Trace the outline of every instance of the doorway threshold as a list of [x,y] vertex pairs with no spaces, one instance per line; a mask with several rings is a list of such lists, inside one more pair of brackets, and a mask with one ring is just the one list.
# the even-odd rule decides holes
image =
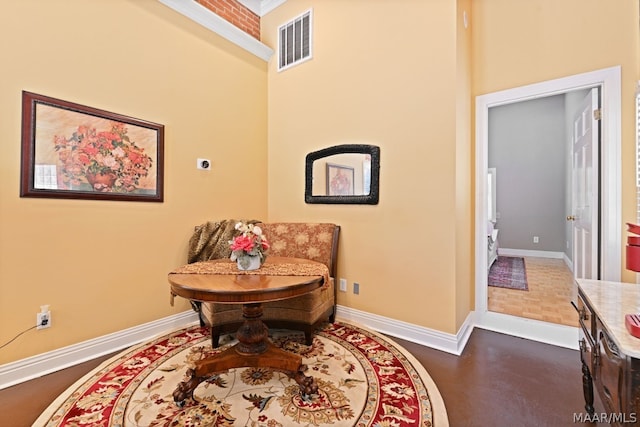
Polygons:
[[529,319],[505,314],[486,311],[483,313],[476,313],[475,327],[548,344],[570,349],[578,350],[579,329],[576,327],[551,323],[533,319]]

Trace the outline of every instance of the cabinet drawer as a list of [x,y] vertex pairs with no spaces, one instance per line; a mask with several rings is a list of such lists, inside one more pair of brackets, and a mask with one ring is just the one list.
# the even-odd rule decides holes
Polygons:
[[608,413],[623,413],[622,400],[624,389],[624,369],[625,359],[621,354],[618,348],[605,331],[600,330],[598,338],[597,361],[594,371],[594,379],[597,385],[598,391]]

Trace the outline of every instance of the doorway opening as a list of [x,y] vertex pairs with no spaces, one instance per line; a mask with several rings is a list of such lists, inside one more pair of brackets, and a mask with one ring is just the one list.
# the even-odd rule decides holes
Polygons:
[[599,249],[601,255],[600,278],[604,280],[619,281],[621,260],[620,231],[621,212],[620,189],[620,111],[621,97],[620,66],[479,96],[476,100],[476,256],[476,293],[476,326],[525,338],[570,348],[577,348],[579,330],[575,327],[489,311],[488,306],[488,273],[487,226],[489,219],[489,208],[488,195],[491,190],[488,185],[489,159],[489,110],[492,108],[594,88],[600,88],[602,116],[601,124],[600,187],[601,208],[599,213],[601,222]]

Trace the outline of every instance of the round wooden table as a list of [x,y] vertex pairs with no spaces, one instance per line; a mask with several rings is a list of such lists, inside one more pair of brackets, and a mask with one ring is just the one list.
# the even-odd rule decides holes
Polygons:
[[263,302],[287,299],[308,293],[322,286],[325,276],[323,264],[303,259],[280,257],[268,257],[264,265],[260,269],[248,272],[239,271],[233,262],[226,259],[214,260],[190,264],[174,271],[168,275],[172,296],[180,296],[194,301],[236,304],[243,304],[243,324],[236,333],[237,343],[222,352],[196,362],[195,367],[188,370],[187,379],[179,384],[173,394],[174,400],[177,404],[182,406],[187,398],[192,398],[196,387],[214,373],[241,367],[266,367],[283,371],[299,384],[302,394],[307,395],[317,393],[317,385],[314,379],[305,375],[306,366],[302,364],[302,356],[275,347],[268,338],[268,327],[262,322]]

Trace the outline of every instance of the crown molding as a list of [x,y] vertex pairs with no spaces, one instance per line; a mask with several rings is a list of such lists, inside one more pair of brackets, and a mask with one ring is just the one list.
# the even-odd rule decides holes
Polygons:
[[282,4],[286,2],[286,0],[238,0],[239,4],[240,3],[252,11],[252,12],[261,17],[265,15]]
[[275,52],[270,48],[203,6],[192,0],[158,0],[159,2],[190,19],[235,44],[267,62]]
[[237,0],[238,2],[250,10],[257,15],[261,17],[262,16],[261,5],[262,1],[260,0]]

